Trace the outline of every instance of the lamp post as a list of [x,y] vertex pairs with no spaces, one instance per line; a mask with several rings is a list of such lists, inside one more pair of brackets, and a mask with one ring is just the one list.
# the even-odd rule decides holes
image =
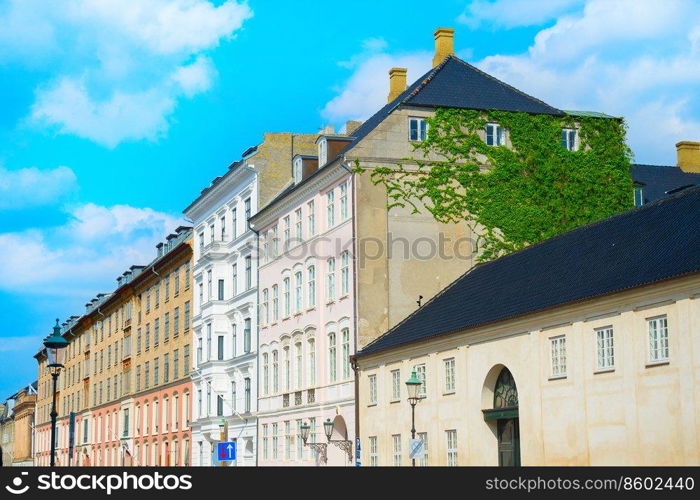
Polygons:
[[59,357],[63,348],[67,347],[68,341],[61,336],[61,329],[58,318],[53,329],[53,334],[45,338],[44,343],[46,350],[49,363],[48,365],[53,381],[52,409],[50,414],[51,420],[51,445],[50,466],[55,467],[56,438],[56,428],[57,416],[56,403],[57,381],[58,377],[63,366]]
[[[409,405],[411,405],[412,419],[412,424],[411,433],[412,439],[415,439],[416,432],[415,425],[415,406],[423,398],[419,396],[419,392],[422,382],[417,376],[415,370],[413,370],[410,378],[405,383],[407,387]],[[415,467],[415,459],[412,459],[412,466]]]
[[[219,424],[220,432],[220,442],[225,443],[223,442],[227,442],[228,438],[228,426],[226,420],[222,417]],[[226,462],[222,460],[221,462],[220,460],[220,466],[222,467],[226,467]]]

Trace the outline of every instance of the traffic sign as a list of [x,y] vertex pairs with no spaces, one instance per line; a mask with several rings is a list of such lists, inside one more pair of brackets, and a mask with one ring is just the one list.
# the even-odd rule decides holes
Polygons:
[[409,445],[409,458],[412,460],[418,459],[419,460],[424,458],[425,452],[425,448],[424,443],[422,439],[411,439]]
[[232,461],[236,460],[236,441],[232,442],[222,442],[218,443],[217,452],[217,458],[221,461]]

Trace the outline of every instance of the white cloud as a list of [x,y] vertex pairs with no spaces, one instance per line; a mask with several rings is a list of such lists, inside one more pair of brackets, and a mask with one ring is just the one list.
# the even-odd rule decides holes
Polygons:
[[32,124],[75,135],[112,147],[124,141],[144,139],[155,140],[167,131],[170,116],[181,98],[189,98],[210,88],[216,71],[205,54],[233,36],[253,14],[246,2],[232,0],[216,3],[209,0],[72,0],[48,3],[42,0],[9,0],[4,7],[0,6],[0,61],[40,68],[53,76],[39,87],[29,119]]
[[43,170],[33,167],[9,171],[0,165],[0,210],[18,210],[26,208],[49,205],[61,200],[77,190],[77,182],[75,174],[69,167],[61,166],[53,169]]
[[387,45],[380,39],[371,39],[363,43],[364,51],[341,65],[353,70],[353,74],[338,91],[338,95],[325,105],[321,113],[324,120],[336,125],[340,125],[347,120],[364,120],[386,104],[389,91],[389,80],[388,71],[393,67],[403,67],[408,68],[408,81],[413,81],[429,70],[432,62],[432,54],[428,52],[418,52],[393,55],[383,52]]
[[114,279],[131,265],[149,263],[155,256],[155,245],[182,223],[178,217],[149,209],[120,205],[106,207],[93,204],[83,204],[69,210],[70,221],[61,226],[43,229],[30,229],[20,232],[0,233],[0,289],[18,293],[41,295],[52,295],[89,300],[92,295],[104,290],[105,285],[113,288]]
[[556,18],[563,13],[581,5],[584,0],[497,0],[493,1],[485,0],[472,0],[466,7],[462,14],[458,17],[458,21],[472,28],[476,28],[483,24],[490,24],[501,27],[510,28],[514,27],[538,25]]
[[[629,128],[628,138],[637,162],[675,164],[675,142],[682,140],[700,140],[700,96],[697,91],[700,85],[700,11],[693,0],[618,0],[587,0],[581,8],[564,9],[564,2],[518,2],[514,0],[500,0],[493,4],[500,8],[510,6],[539,11],[540,6],[551,16],[557,15],[559,8],[563,9],[553,25],[539,30],[527,51],[514,55],[494,53],[473,64],[512,85],[560,109],[594,110],[626,118]],[[351,60],[352,74],[322,111],[323,117],[337,124],[346,119],[366,119],[385,103],[388,86],[387,70],[393,66],[408,66],[410,84],[431,62],[428,54],[410,56],[393,54],[383,48],[379,53],[365,51]],[[488,9],[482,13],[483,21],[498,22]],[[541,22],[528,19],[523,11],[523,24]],[[460,56],[468,52],[457,50]],[[477,7],[478,1],[468,4]]]

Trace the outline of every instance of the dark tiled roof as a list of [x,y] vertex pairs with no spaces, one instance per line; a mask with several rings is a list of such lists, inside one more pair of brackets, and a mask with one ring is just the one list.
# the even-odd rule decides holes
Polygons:
[[360,125],[352,134],[352,142],[345,146],[336,157],[330,158],[326,165],[319,165],[319,169],[297,185],[288,186],[270,201],[258,214],[264,213],[266,208],[272,206],[291,192],[313,178],[327,165],[332,163],[362,140],[384,120],[393,111],[401,105],[408,105],[422,107],[446,107],[472,109],[490,109],[508,111],[521,111],[531,113],[563,115],[563,112],[502,82],[454,56],[449,56],[440,64],[430,70],[418,79],[396,98],[384,106],[376,113]]
[[636,164],[632,166],[631,172],[634,182],[643,186],[644,199],[645,203],[653,202],[665,196],[670,192],[681,187],[700,185],[700,174],[690,173],[683,172],[679,167],[652,165]]
[[644,206],[574,230],[523,250],[474,268],[461,277],[402,322],[363,349],[359,356],[531,313],[641,286],[667,279],[700,272],[700,187],[694,187]]

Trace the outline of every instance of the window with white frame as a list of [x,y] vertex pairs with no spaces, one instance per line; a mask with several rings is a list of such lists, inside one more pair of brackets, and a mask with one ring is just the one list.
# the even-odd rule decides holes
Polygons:
[[348,328],[344,328],[341,332],[342,338],[342,348],[343,378],[346,379],[350,378],[350,372],[351,368],[350,363],[350,332]]
[[269,459],[269,436],[268,438],[269,429],[268,424],[262,424],[262,432],[263,440],[262,438],[263,456],[264,461]]
[[233,263],[235,264],[232,264],[232,291],[234,298],[238,293],[238,279],[237,264]]
[[284,317],[290,317],[290,309],[291,305],[290,300],[290,278],[284,278],[283,283],[283,295],[284,313]]
[[279,321],[279,292],[278,285],[273,285],[272,290],[272,318],[273,322]]
[[446,430],[447,448],[447,466],[457,466],[458,464],[457,432],[456,430]]
[[291,385],[291,369],[290,350],[289,346],[285,346],[283,350],[284,354],[284,366],[285,386],[285,390],[289,392]]
[[308,287],[307,304],[308,308],[313,308],[316,304],[316,293],[315,266],[309,266],[307,273],[308,275]]
[[279,242],[278,227],[276,224],[272,229],[271,246],[272,244],[272,257],[273,259],[279,256]]
[[393,466],[401,466],[401,434],[392,435],[393,453]]
[[558,336],[550,339],[551,345],[551,373],[553,377],[565,377],[567,373],[566,358],[566,336]]
[[329,229],[335,226],[335,206],[334,202],[335,194],[333,190],[330,190],[326,195],[327,217],[327,228]]
[[327,296],[327,302],[331,302],[335,300],[335,258],[330,258],[327,262],[327,288],[326,292]]
[[298,390],[303,387],[303,367],[304,369],[303,356],[302,343],[298,341],[295,345],[296,383],[294,387]]
[[332,332],[328,334],[329,363],[329,374],[330,382],[335,382],[337,378],[337,357],[336,334]]
[[348,183],[346,182],[340,185],[340,220],[345,221],[348,217]]
[[597,354],[597,370],[605,370],[614,368],[615,364],[614,341],[614,333],[612,327],[604,327],[596,330]]
[[291,421],[285,421],[285,460],[291,460],[292,438],[291,425]]
[[269,293],[268,289],[264,289],[262,293],[261,316],[262,323],[266,325],[269,323]]
[[236,239],[238,235],[237,231],[238,227],[237,214],[237,210],[234,206],[231,211],[232,217],[232,239]]
[[226,237],[226,222],[225,215],[220,216],[220,227],[221,241],[225,241]]
[[369,375],[367,379],[369,383],[369,405],[377,405],[377,375]]
[[486,126],[486,141],[487,145],[492,146],[501,146],[505,145],[506,139],[506,133],[505,129],[498,124],[494,123],[487,123]]
[[373,467],[378,467],[378,457],[377,440],[377,436],[369,436],[369,465]]
[[279,451],[278,423],[272,423],[272,459],[274,460],[278,459]]
[[279,357],[278,352],[276,349],[272,354],[273,365],[272,374],[273,389],[273,393],[279,393]]
[[269,354],[264,352],[262,356],[263,362],[263,394],[267,395],[269,392]]
[[422,141],[426,140],[427,136],[427,124],[424,118],[410,117],[409,120],[409,140],[415,142]]
[[303,276],[301,271],[295,272],[295,313],[301,313],[303,306]]
[[323,137],[319,139],[318,146],[319,168],[323,166],[327,163],[327,138]]
[[300,156],[294,159],[293,170],[293,174],[295,185],[302,181],[303,167],[303,160]]
[[400,400],[401,394],[401,388],[400,369],[396,369],[391,371],[392,386],[392,401],[396,401]]
[[315,212],[315,204],[313,200],[310,200],[307,205],[307,228],[309,237],[316,235]]
[[295,212],[295,233],[296,243],[300,243],[303,239],[302,224],[302,209],[298,208]]
[[424,451],[423,456],[418,462],[418,465],[422,467],[426,467],[429,465],[428,452],[428,436],[427,432],[421,432],[416,435],[423,443],[423,447]]
[[423,364],[414,365],[414,369],[418,378],[421,382],[421,385],[418,394],[419,397],[424,398],[427,396],[426,385],[426,366],[423,362]]
[[341,255],[341,296],[345,296],[349,294],[349,264],[350,260],[348,251],[344,251]]
[[445,393],[451,393],[455,392],[455,358],[444,359],[445,377]]
[[315,341],[313,338],[308,340],[308,375],[307,379],[309,388],[315,386],[316,380],[316,358]]
[[668,320],[666,316],[659,316],[661,317],[652,318],[647,320],[648,326],[649,350],[649,362],[663,362],[669,360]]
[[562,131],[562,147],[569,151],[577,151],[579,146],[578,145],[578,130],[569,128],[563,128]]
[[283,236],[284,240],[283,243],[283,247],[284,251],[288,250],[291,246],[291,228],[290,224],[291,224],[289,214],[283,218]]

